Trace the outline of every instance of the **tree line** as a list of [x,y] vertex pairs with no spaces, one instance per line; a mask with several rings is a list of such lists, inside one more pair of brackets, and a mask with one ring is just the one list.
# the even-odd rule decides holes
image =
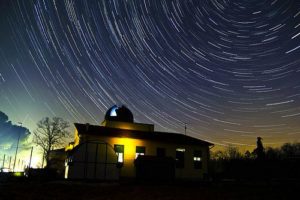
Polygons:
[[214,180],[230,179],[239,180],[265,180],[269,181],[276,180],[300,180],[300,143],[294,142],[296,143],[288,143],[284,144],[280,147],[276,148],[273,147],[263,148],[263,146],[259,147],[259,143],[254,150],[250,152],[249,150],[244,153],[240,152],[237,147],[229,146],[225,150],[221,151],[211,152],[211,157],[209,165],[210,175]]
[[[267,160],[279,160],[296,159],[300,159],[300,143],[296,142],[294,143],[286,143],[284,144],[280,147],[274,148],[276,147],[268,147],[264,149],[264,159]],[[247,150],[245,153],[240,152],[238,148],[233,146],[229,146],[224,149],[225,150],[220,150],[213,152],[211,152],[211,159],[214,160],[226,160],[243,159],[257,160],[257,155],[254,150],[252,151]]]

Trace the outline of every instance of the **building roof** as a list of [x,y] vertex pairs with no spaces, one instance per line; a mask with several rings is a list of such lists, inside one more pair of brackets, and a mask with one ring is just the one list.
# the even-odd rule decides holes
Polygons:
[[127,130],[123,129],[106,127],[97,125],[83,124],[76,123],[74,124],[78,132],[78,134],[83,135],[96,135],[103,136],[120,137],[124,137],[137,139],[141,139],[157,141],[169,143],[182,144],[186,144],[203,145],[208,146],[213,145],[212,143],[181,134],[177,133],[163,132],[158,132],[156,131],[152,132],[133,130]]

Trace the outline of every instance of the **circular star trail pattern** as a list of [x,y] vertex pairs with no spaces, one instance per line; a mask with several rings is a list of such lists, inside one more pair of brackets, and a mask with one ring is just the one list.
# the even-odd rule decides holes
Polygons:
[[273,145],[300,140],[300,2],[295,0],[148,0],[116,1],[112,0],[94,1],[51,0],[23,1],[8,1],[1,4],[1,16],[0,71],[1,109],[13,118],[22,121],[33,128],[36,121],[45,116],[61,116],[72,122],[99,124],[108,108],[115,104],[125,104],[134,114],[135,120],[139,122],[154,123],[157,130],[183,132],[186,122],[188,135],[223,145],[254,145],[257,136],[262,136],[266,145]]

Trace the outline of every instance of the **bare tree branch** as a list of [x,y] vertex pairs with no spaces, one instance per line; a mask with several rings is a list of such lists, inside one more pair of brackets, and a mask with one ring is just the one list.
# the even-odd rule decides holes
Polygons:
[[33,133],[33,141],[36,145],[41,147],[43,149],[46,162],[49,163],[49,157],[50,151],[56,148],[62,147],[63,144],[66,138],[70,137],[70,133],[67,129],[69,128],[69,123],[61,118],[57,117],[53,117],[52,119],[46,117],[42,119],[37,123],[37,128]]

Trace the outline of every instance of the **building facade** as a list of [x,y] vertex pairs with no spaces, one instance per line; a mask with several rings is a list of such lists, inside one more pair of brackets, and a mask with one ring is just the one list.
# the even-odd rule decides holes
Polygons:
[[95,125],[75,123],[76,130],[74,142],[69,145],[66,149],[68,157],[66,163],[65,178],[74,179],[92,179],[115,180],[122,178],[164,179],[204,179],[208,172],[209,150],[211,143],[181,134],[154,131],[154,125],[148,124],[134,123],[131,111],[124,106],[120,107],[114,106],[107,111],[104,122],[100,125]]

